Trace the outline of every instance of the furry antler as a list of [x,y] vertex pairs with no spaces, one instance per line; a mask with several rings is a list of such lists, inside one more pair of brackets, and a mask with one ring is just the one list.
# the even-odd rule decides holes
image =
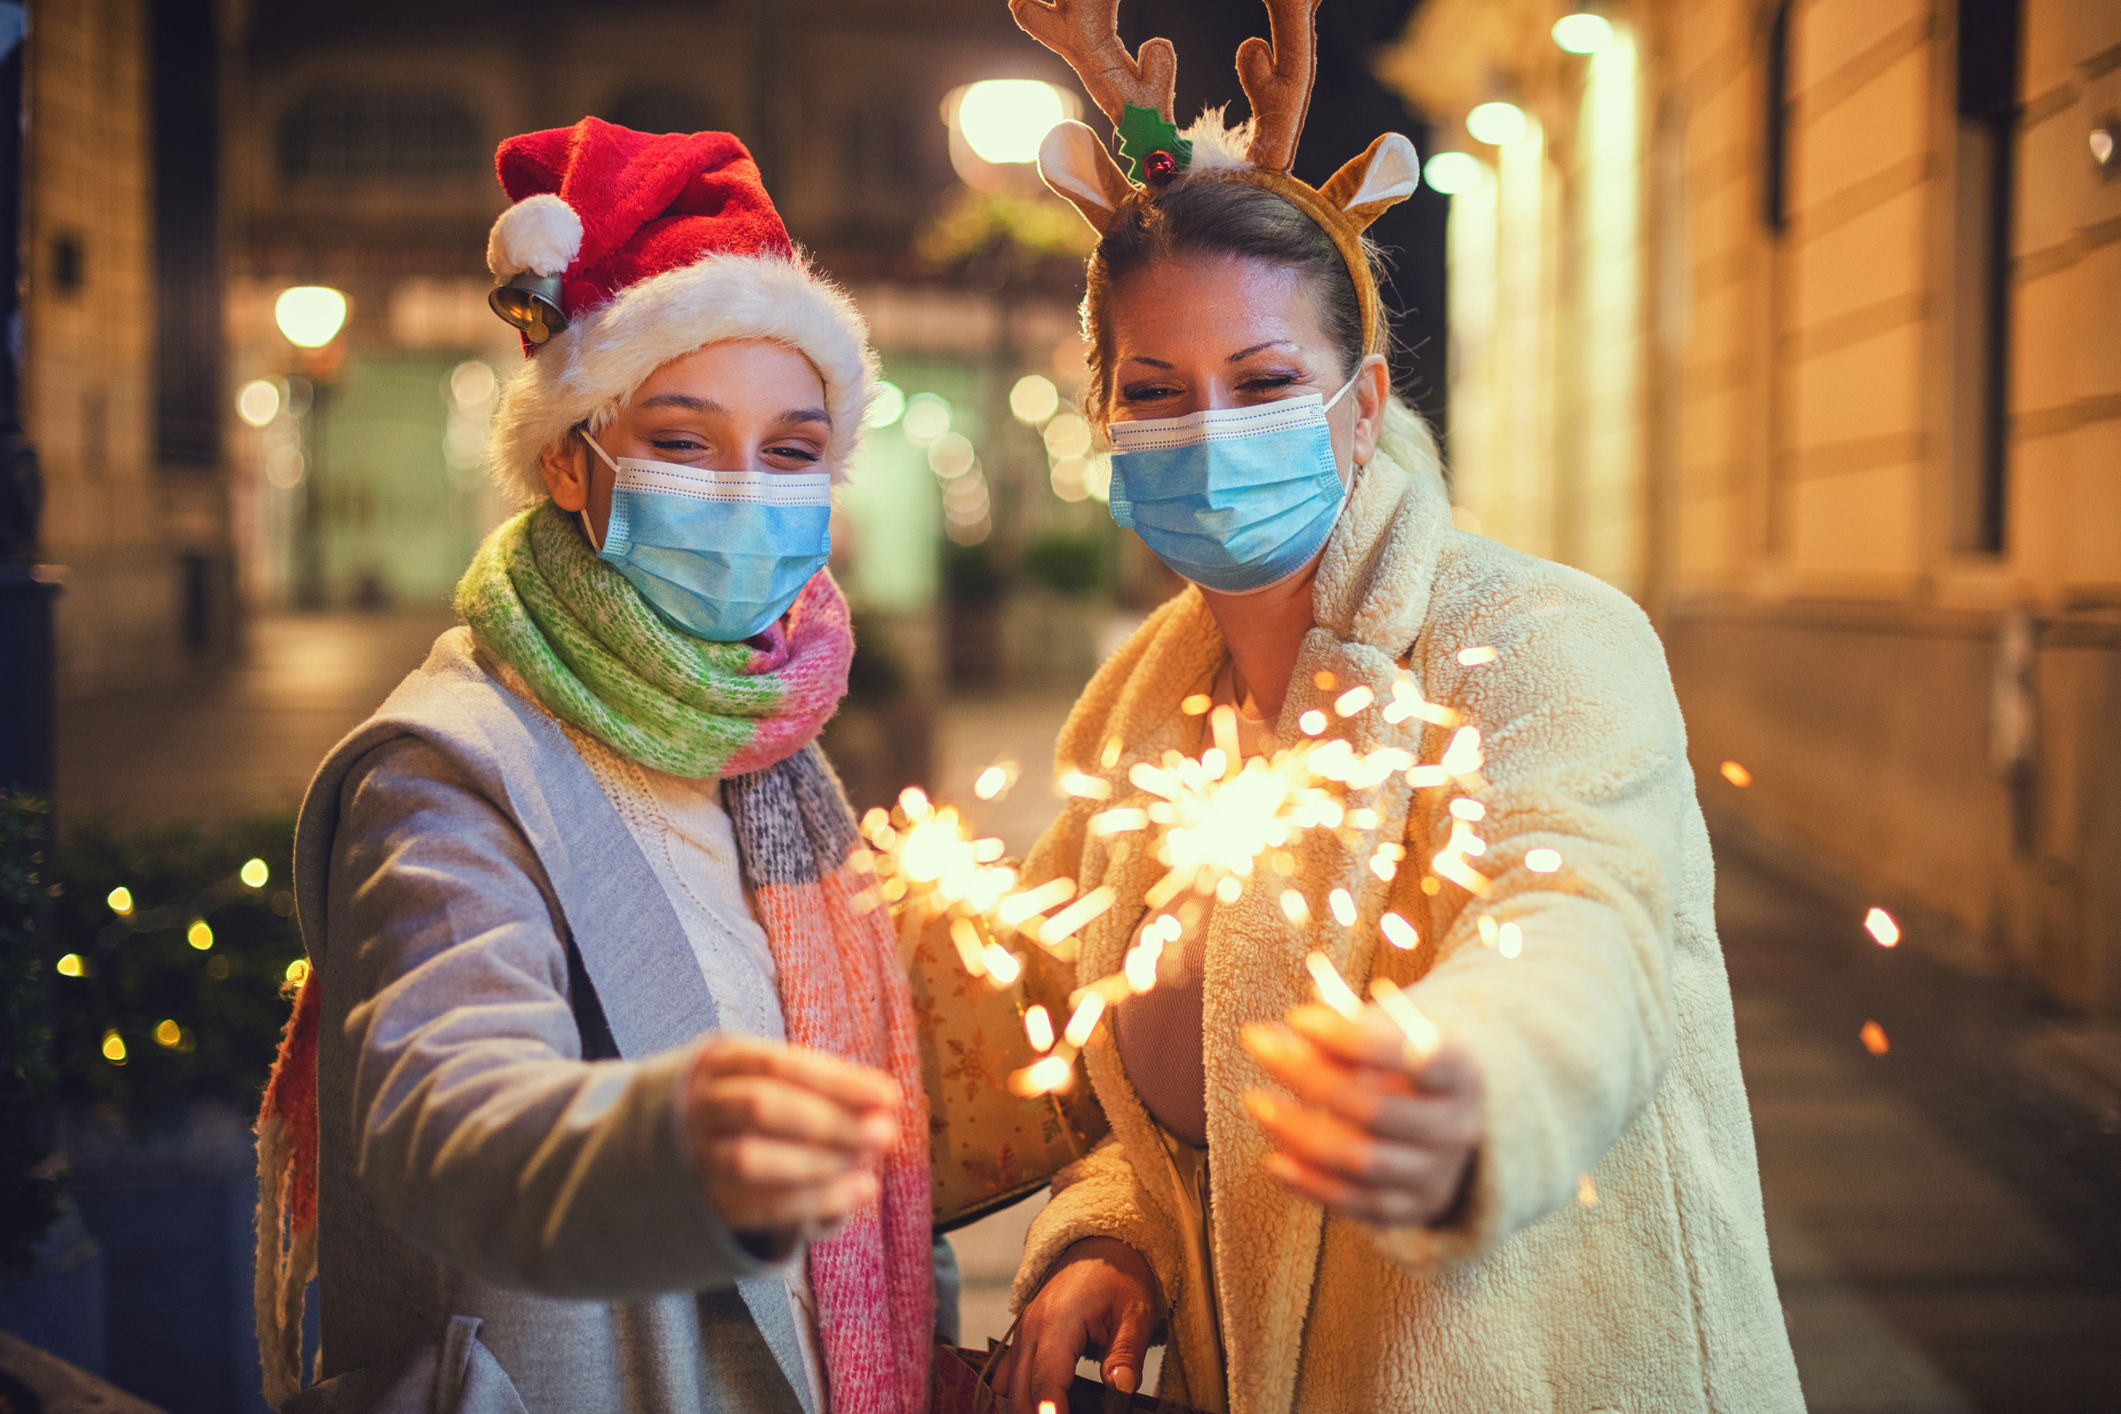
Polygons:
[[[1252,107],[1255,127],[1247,158],[1257,169],[1286,172],[1292,167],[1311,96],[1317,64],[1314,17],[1321,0],[1266,0],[1270,16],[1271,43],[1253,37],[1241,44],[1236,61],[1241,85]],[[1012,0],[1012,9],[1026,1]]]
[[1166,123],[1174,121],[1176,53],[1168,40],[1157,38],[1143,42],[1138,57],[1131,56],[1117,34],[1117,0],[1010,0],[1011,14],[1022,29],[1071,65],[1091,98],[1115,125],[1121,122],[1125,106],[1154,109]]

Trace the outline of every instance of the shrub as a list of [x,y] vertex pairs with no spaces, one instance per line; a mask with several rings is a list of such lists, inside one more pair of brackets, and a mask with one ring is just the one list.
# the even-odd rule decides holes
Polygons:
[[0,1272],[27,1266],[31,1250],[57,1215],[57,1183],[41,1169],[53,1146],[48,1104],[53,1088],[49,938],[48,803],[42,796],[0,792]]
[[[60,853],[53,954],[58,966],[56,1039],[62,1096],[111,1106],[129,1121],[191,1099],[223,1099],[244,1111],[255,1110],[289,1011],[282,993],[292,963],[303,956],[291,891],[292,822],[263,820],[204,829],[185,825],[123,834],[99,822],[71,831]],[[265,875],[256,885],[243,878],[246,864]]]

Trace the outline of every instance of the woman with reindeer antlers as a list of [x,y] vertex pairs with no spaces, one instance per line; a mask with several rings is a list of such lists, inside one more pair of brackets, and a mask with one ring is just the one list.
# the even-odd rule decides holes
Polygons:
[[[1089,684],[1062,733],[1059,761],[1104,763],[1114,796],[1073,803],[1034,849],[1026,881],[1066,875],[1121,902],[1081,932],[1075,981],[1107,977],[1142,930],[1167,928],[1144,894],[1163,871],[1145,834],[1093,831],[1093,813],[1151,803],[1127,784],[1130,764],[1204,749],[1203,698],[1251,754],[1330,729],[1364,752],[1393,745],[1433,763],[1461,720],[1478,728],[1486,758],[1441,787],[1405,771],[1352,796],[1347,830],[1307,832],[1276,886],[1194,903],[1161,985],[1123,1003],[1084,1055],[1113,1137],[1060,1176],[1029,1237],[1015,1292],[1019,1327],[1000,1375],[1017,1410],[1062,1403],[1078,1356],[1100,1355],[1107,1384],[1133,1390],[1151,1341],[1167,1343],[1160,1393],[1211,1411],[1798,1411],[1804,1408],[1773,1282],[1726,977],[1714,926],[1712,862],[1659,641],[1635,605],[1597,580],[1452,528],[1447,488],[1429,431],[1393,394],[1366,225],[1416,188],[1412,145],[1387,134],[1317,190],[1289,175],[1315,73],[1312,0],[1269,0],[1273,40],[1248,39],[1236,58],[1254,118],[1233,132],[1212,112],[1182,133],[1173,124],[1173,47],[1153,39],[1131,56],[1116,34],[1116,0],[1010,0],[1018,24],[1069,61],[1118,132],[1125,174],[1088,127],[1063,123],[1041,149],[1041,174],[1098,229],[1084,310],[1091,415],[1113,444],[1112,513],[1193,586],[1161,608]],[[1313,949],[1360,991],[1387,979],[1432,1023],[1440,1043],[1419,1045],[1374,1004],[1350,1016],[1306,1002]]]

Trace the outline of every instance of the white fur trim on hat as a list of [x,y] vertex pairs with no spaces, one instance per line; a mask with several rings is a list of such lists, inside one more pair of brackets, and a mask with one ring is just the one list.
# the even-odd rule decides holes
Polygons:
[[556,194],[538,193],[519,201],[502,213],[491,228],[487,251],[488,270],[500,281],[526,271],[542,276],[560,275],[573,261],[583,241],[583,226],[579,215]]
[[765,338],[785,343],[807,356],[822,376],[831,424],[824,467],[840,480],[857,445],[878,366],[862,316],[849,297],[794,257],[716,255],[635,283],[606,303],[580,314],[507,380],[488,436],[488,471],[503,490],[526,504],[545,494],[538,457],[578,422],[601,426],[659,366],[709,345],[737,338]]

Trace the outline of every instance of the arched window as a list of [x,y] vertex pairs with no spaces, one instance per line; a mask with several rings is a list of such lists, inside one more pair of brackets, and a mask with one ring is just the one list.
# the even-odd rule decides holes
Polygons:
[[488,152],[473,114],[459,99],[445,93],[420,88],[346,88],[312,90],[284,115],[279,128],[279,159],[282,175],[289,179],[428,179],[475,176],[485,169]]

